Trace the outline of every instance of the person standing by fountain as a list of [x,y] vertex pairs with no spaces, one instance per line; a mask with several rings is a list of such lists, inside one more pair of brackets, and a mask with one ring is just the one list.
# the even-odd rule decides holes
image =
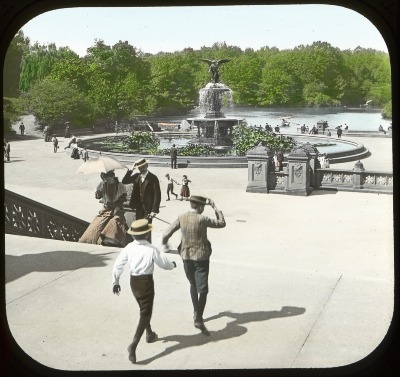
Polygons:
[[184,175],[183,174],[182,184],[182,188],[180,194],[181,198],[180,200],[182,201],[184,197],[186,201],[187,200],[188,200],[190,196],[190,190],[188,184],[192,182],[186,177],[188,176]]
[[337,127],[337,137],[340,138],[341,138],[342,132],[342,125],[341,125]]
[[276,155],[277,165],[278,171],[283,171],[283,163],[284,157],[283,153],[281,149],[279,149],[276,151]]
[[[209,335],[203,321],[203,315],[206,303],[208,291],[209,262],[212,251],[211,244],[207,237],[207,228],[224,228],[226,225],[223,214],[216,206],[213,200],[200,196],[191,196],[190,203],[191,210],[179,216],[169,227],[162,236],[162,243],[168,251],[168,241],[173,234],[179,229],[181,230],[181,242],[178,249],[183,261],[185,273],[187,278],[190,283],[190,292],[194,313],[194,326],[202,331],[204,335]],[[202,214],[207,203],[215,210],[216,220]]]
[[172,169],[176,169],[177,167],[177,158],[178,152],[176,147],[174,143],[170,151],[171,161],[171,167]]

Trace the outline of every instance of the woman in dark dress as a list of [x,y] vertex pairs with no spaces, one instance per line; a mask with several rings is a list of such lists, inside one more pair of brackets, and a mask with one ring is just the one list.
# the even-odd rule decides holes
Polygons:
[[183,179],[181,185],[182,183],[182,188],[180,193],[181,199],[179,200],[183,200],[184,197],[186,199],[184,200],[189,200],[190,194],[190,190],[188,184],[192,182],[186,177],[188,176],[184,175],[183,174]]

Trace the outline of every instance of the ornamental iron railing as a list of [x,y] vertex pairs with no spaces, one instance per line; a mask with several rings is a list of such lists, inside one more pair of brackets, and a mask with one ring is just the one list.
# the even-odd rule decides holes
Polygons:
[[5,189],[5,200],[4,204],[5,224],[5,233],[50,239],[77,242],[89,225],[89,223],[70,215]]

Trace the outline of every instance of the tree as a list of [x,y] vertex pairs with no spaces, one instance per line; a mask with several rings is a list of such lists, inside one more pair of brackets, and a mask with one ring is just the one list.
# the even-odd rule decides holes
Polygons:
[[77,127],[88,126],[92,118],[92,109],[90,104],[84,96],[67,81],[61,81],[48,77],[41,81],[34,84],[26,96],[26,100],[27,106],[32,114],[36,117],[39,123],[43,126],[49,125],[52,126],[63,125],[67,120]]
[[40,45],[36,43],[23,57],[21,65],[20,86],[20,90],[23,92],[27,92],[33,84],[42,80],[48,76],[52,71],[54,65],[61,60],[77,57],[78,55],[67,47],[62,47],[58,49],[55,44],[44,45]]
[[303,92],[303,101],[306,106],[327,106],[338,105],[343,95],[345,81],[343,77],[344,67],[342,56],[339,49],[332,47],[328,42],[315,42],[311,45],[298,47],[293,50],[294,61],[292,63],[295,72],[302,84]]
[[19,84],[21,69],[21,64],[23,56],[27,51],[29,47],[29,38],[25,37],[23,32],[20,30],[15,36],[11,42],[8,48],[5,58],[4,62],[3,83],[3,96],[7,97],[11,97],[18,98],[20,93],[19,88]]
[[223,81],[227,83],[234,93],[234,101],[243,105],[258,105],[257,94],[259,90],[259,84],[261,80],[262,70],[262,61],[258,58],[257,54],[252,51],[242,54],[227,64],[224,72]]
[[191,61],[186,54],[177,53],[175,54],[160,54],[154,57],[150,60],[151,66],[151,91],[156,101],[157,107],[156,111],[160,112],[170,111],[183,113],[193,106],[198,96],[196,88],[194,86],[194,76]]
[[87,68],[88,97],[94,104],[97,117],[110,117],[119,121],[125,118],[129,118],[133,114],[138,114],[146,110],[146,95],[148,88],[149,64],[142,58],[142,54],[137,52],[137,50],[127,42],[120,41],[112,47],[105,45],[102,40],[96,40],[94,46],[88,49],[88,55],[84,57]]
[[348,50],[343,52],[343,58],[347,71],[347,75],[346,80],[348,83],[344,92],[343,103],[350,105],[358,105],[363,104],[368,100],[372,100],[375,105],[385,105],[391,98],[391,82],[390,63],[388,54],[370,49],[364,49],[359,47],[352,51]]
[[261,105],[285,106],[290,105],[297,105],[302,102],[301,93],[301,81],[294,68],[293,57],[290,52],[282,52],[273,55],[266,61],[262,69],[259,90],[257,96],[258,103]]
[[12,124],[16,122],[20,119],[20,115],[22,114],[22,110],[20,100],[13,98],[11,98],[3,97],[3,115],[4,125],[3,123],[4,128],[3,129],[4,133],[9,132],[12,130]]

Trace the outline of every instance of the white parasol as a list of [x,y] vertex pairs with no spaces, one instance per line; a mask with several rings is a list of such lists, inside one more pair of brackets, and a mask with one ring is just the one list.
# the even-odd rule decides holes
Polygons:
[[82,173],[86,175],[93,173],[98,173],[102,172],[106,173],[109,171],[116,169],[126,169],[126,166],[114,158],[107,156],[100,156],[97,158],[90,159],[85,162],[77,169],[76,173]]

